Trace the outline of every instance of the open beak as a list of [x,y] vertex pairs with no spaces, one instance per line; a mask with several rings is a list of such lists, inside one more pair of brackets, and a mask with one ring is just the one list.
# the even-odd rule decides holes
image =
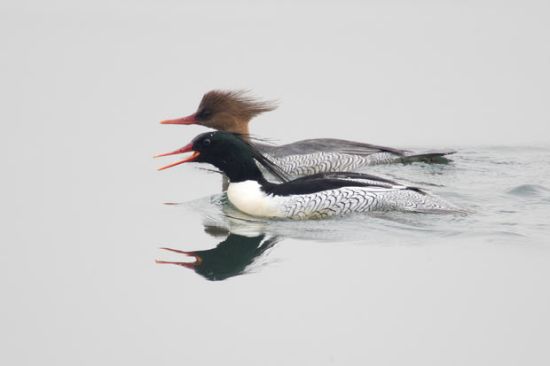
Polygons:
[[196,116],[197,115],[193,114],[188,116],[176,119],[166,120],[162,121],[161,124],[172,124],[187,125],[196,124],[197,122]]
[[158,264],[169,264],[178,265],[186,268],[193,269],[198,266],[202,263],[202,258],[198,255],[193,252],[190,252],[178,250],[170,248],[159,248],[161,249],[181,254],[194,258],[194,262],[180,262],[168,261],[156,260],[155,262]]
[[179,149],[172,152],[161,154],[154,156],[154,158],[165,156],[180,154],[188,152],[192,152],[192,155],[184,159],[171,164],[165,166],[158,169],[159,171],[162,170],[182,164],[188,162],[194,161],[200,154],[198,151],[193,151],[192,148],[192,143],[189,144]]

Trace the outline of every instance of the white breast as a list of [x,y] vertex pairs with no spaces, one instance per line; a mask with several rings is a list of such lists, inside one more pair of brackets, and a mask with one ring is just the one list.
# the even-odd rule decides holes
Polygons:
[[282,203],[282,197],[275,197],[272,195],[268,195],[262,191],[259,183],[251,180],[237,183],[230,183],[227,190],[227,195],[230,202],[238,209],[250,215],[261,217],[283,217],[284,215],[281,209]]

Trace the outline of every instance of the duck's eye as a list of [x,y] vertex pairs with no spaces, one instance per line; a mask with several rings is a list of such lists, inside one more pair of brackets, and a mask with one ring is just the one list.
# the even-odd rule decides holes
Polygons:
[[203,141],[203,146],[209,146],[211,144],[211,140],[208,138],[204,140]]
[[205,109],[201,111],[196,115],[196,117],[197,119],[204,120],[209,118],[212,114],[211,110]]

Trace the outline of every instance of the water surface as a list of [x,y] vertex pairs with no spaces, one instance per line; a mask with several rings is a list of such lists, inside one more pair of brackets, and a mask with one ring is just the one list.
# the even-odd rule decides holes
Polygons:
[[[252,219],[224,205],[219,192],[220,177],[187,165],[168,173],[154,171],[155,164],[129,163],[120,174],[121,164],[67,170],[53,167],[54,178],[45,173],[42,188],[27,190],[23,178],[10,201],[14,220],[1,256],[4,287],[3,345],[10,358],[20,364],[179,364],[312,365],[415,364],[542,365],[550,362],[548,347],[550,323],[550,246],[550,149],[529,147],[462,147],[449,164],[428,165],[422,163],[374,167],[368,171],[426,188],[471,212],[467,214],[438,215],[402,213],[376,213],[318,221],[293,222]],[[182,266],[156,264],[154,260],[196,262]],[[185,255],[160,249],[166,247],[190,253]],[[56,188],[64,179],[72,185]]]

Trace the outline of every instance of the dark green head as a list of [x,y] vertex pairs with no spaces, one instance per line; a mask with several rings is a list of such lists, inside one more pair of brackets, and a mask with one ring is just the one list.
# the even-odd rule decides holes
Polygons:
[[191,156],[185,159],[159,169],[161,170],[187,162],[202,162],[212,164],[224,173],[225,173],[231,182],[238,182],[248,180],[264,181],[264,179],[256,163],[256,162],[264,167],[271,173],[283,181],[287,180],[281,169],[264,156],[251,144],[245,141],[237,134],[219,131],[202,133],[194,138],[192,142],[182,148],[170,153],[158,155],[157,157],[192,152]]

